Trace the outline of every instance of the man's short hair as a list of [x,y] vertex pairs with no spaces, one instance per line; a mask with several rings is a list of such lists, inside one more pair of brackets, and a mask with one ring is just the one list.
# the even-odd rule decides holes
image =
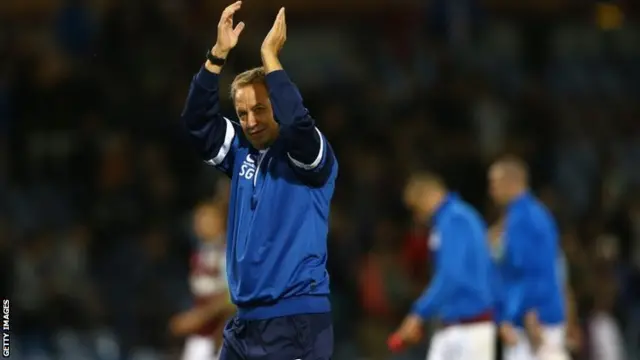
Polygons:
[[257,67],[252,69],[245,71],[237,75],[234,79],[231,85],[230,94],[231,100],[235,101],[235,96],[238,89],[249,85],[260,84],[266,84],[266,76],[265,72],[264,67]]
[[433,172],[422,170],[412,173],[410,176],[407,183],[409,185],[418,185],[420,186],[431,185],[442,188],[446,188],[446,184],[443,178],[439,175]]
[[494,165],[499,165],[504,167],[506,171],[511,177],[516,176],[522,177],[523,180],[527,181],[529,176],[529,168],[526,162],[521,158],[515,155],[510,154],[499,157],[494,163]]

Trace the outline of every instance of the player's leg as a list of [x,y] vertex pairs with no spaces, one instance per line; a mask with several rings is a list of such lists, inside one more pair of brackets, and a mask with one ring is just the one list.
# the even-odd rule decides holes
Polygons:
[[183,360],[205,360],[209,359],[213,356],[214,352],[214,348],[211,339],[201,336],[195,335],[189,337],[185,343],[185,350],[183,354]]
[[459,348],[457,359],[491,360],[495,359],[496,346],[495,338],[497,330],[494,323],[486,323],[470,324],[461,326],[457,331],[454,346]]
[[242,360],[243,358],[238,355],[233,349],[227,346],[223,345],[221,350],[217,358],[217,360]]
[[446,354],[446,350],[447,330],[439,330],[435,332],[431,338],[429,347],[427,355],[427,360],[447,360]]
[[543,327],[543,333],[542,344],[538,350],[534,351],[524,331],[518,330],[518,343],[514,346],[504,348],[505,360],[568,360],[570,359],[564,345],[564,339],[565,333],[563,327],[560,326],[556,327]]
[[246,347],[245,340],[246,333],[245,324],[236,318],[232,318],[227,323],[223,331],[223,338],[220,351],[218,358],[220,360],[244,360],[245,358],[244,354]]
[[560,325],[561,326],[547,326],[543,327],[543,342],[536,355],[536,360],[569,360],[570,358],[567,350],[566,349],[565,340],[566,332],[564,326]]
[[503,360],[535,360],[530,343],[523,329],[517,329],[516,332],[517,340],[516,344],[511,346],[504,344],[503,349]]
[[182,360],[210,360],[214,357],[215,353],[215,346],[212,339],[208,337],[194,335],[187,338],[182,358]]

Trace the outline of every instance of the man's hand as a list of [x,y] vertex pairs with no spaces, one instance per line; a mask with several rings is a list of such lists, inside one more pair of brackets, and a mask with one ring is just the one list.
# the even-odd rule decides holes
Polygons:
[[518,339],[516,331],[510,323],[502,323],[500,326],[500,335],[506,346],[514,346],[518,343]]
[[418,316],[414,314],[407,316],[399,328],[396,333],[402,340],[404,344],[411,345],[416,344],[422,339],[423,333],[423,320]]
[[542,328],[539,322],[537,314],[534,310],[528,312],[525,316],[525,329],[531,345],[534,352],[538,350],[542,344]]
[[261,48],[261,54],[266,74],[278,70],[282,70],[282,66],[278,60],[278,56],[286,41],[286,27],[285,10],[283,6],[279,11],[271,29],[263,41]]
[[[225,59],[230,51],[232,49],[236,46],[239,37],[245,26],[244,22],[239,22],[234,28],[233,23],[233,16],[242,7],[242,1],[238,1],[225,8],[221,16],[217,29],[217,39],[216,43],[211,50],[211,52],[214,56]],[[221,68],[219,66],[211,64],[207,61],[206,65],[209,70],[218,74]]]

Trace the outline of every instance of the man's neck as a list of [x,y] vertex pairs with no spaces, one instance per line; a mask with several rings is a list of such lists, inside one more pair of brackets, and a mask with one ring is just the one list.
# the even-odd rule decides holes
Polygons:
[[509,204],[516,200],[520,198],[526,193],[530,190],[527,189],[529,188],[523,187],[516,189],[513,194],[510,198],[508,202]]
[[427,211],[417,211],[414,220],[421,224],[425,224],[429,221],[431,216],[429,212]]
[[444,192],[439,192],[435,195],[437,199],[435,203],[435,205],[433,209],[431,209],[431,216],[432,216],[442,207],[445,202],[447,198],[447,193],[443,191]]
[[417,217],[420,221],[424,222],[428,222],[442,206],[446,200],[446,192],[441,192],[436,195],[437,199],[432,209],[426,206],[418,212]]
[[265,151],[267,150],[274,144],[278,137],[279,133],[277,133],[271,140],[265,143],[260,146],[257,146],[252,144],[255,149],[259,151]]

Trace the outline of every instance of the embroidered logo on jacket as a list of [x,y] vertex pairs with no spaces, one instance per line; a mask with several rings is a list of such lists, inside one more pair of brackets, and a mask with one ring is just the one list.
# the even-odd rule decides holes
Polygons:
[[240,168],[239,176],[243,177],[248,180],[250,180],[254,177],[256,170],[256,166],[255,161],[249,153],[246,158],[243,162]]

